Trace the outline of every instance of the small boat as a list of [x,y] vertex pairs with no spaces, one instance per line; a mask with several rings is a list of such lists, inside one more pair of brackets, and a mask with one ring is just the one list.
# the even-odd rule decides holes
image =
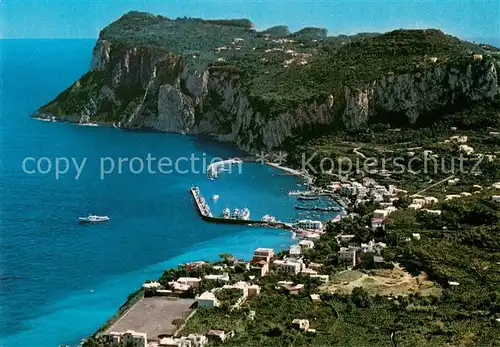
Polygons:
[[98,124],[96,123],[78,123],[78,125],[83,126],[98,126]]
[[327,212],[334,211],[336,212],[341,211],[341,208],[336,206],[332,207],[324,207],[312,206],[314,207],[305,206],[295,205],[295,208],[299,210],[309,210],[322,211]]
[[270,223],[276,222],[276,218],[275,217],[268,214],[264,215],[261,219],[261,221],[266,222],[272,222]]
[[228,219],[230,218],[231,214],[231,213],[229,208],[225,208],[222,213],[223,218]]
[[243,208],[245,209],[242,209],[238,216],[239,219],[244,220],[249,220],[250,218],[250,212],[248,208]]
[[217,200],[219,199],[219,195],[216,194],[212,196],[212,200],[216,201]]
[[78,218],[81,224],[82,223],[90,223],[105,222],[110,220],[111,219],[107,216],[89,215],[86,217],[80,217]]
[[34,119],[41,121],[48,122],[55,122],[55,118],[54,116],[49,118],[34,117]]
[[296,199],[301,200],[316,200],[319,198],[315,196],[298,196],[298,198]]
[[236,208],[233,210],[232,217],[233,218],[237,219],[239,217],[240,211],[238,208]]

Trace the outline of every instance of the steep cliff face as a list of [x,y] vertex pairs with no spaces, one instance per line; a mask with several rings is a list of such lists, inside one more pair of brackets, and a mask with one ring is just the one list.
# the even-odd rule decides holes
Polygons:
[[485,62],[481,61],[474,61],[470,63],[460,69],[452,66],[440,66],[421,73],[390,76],[374,82],[361,88],[345,88],[345,95],[346,107],[342,115],[344,123],[347,127],[355,128],[367,123],[373,117],[385,112],[393,114],[397,113],[411,124],[415,123],[420,116],[447,107],[452,107],[459,104],[466,104],[482,100],[494,101],[500,94],[498,68],[494,61]]
[[324,90],[321,97],[313,98],[271,116],[258,107],[250,96],[240,74],[211,68],[209,64],[196,67],[188,64],[185,56],[147,47],[118,44],[100,38],[94,48],[90,71],[53,101],[41,108],[36,117],[52,117],[73,122],[97,122],[116,123],[125,128],[149,128],[167,132],[196,133],[211,134],[251,152],[279,147],[287,139],[297,134],[308,125],[322,125],[340,124],[348,128],[357,128],[372,121],[387,113],[397,118],[398,122],[413,124],[421,117],[443,108],[498,98],[500,93],[497,61],[493,59],[470,59],[464,64],[441,64],[419,72],[385,76],[357,87],[345,86],[339,90]]

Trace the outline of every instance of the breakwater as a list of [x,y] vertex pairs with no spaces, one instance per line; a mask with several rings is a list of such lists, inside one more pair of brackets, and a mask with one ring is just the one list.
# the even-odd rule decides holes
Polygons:
[[218,217],[214,217],[206,201],[201,194],[198,187],[193,187],[189,189],[194,201],[197,212],[203,220],[215,223],[230,224],[253,225],[259,226],[281,228],[287,230],[292,230],[294,227],[290,224],[279,222],[272,222],[257,220],[249,220],[229,218]]

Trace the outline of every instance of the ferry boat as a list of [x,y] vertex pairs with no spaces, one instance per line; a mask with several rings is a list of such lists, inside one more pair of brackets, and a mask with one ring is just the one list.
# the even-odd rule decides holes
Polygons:
[[239,217],[240,213],[240,210],[237,208],[236,207],[233,211],[232,216],[232,218],[236,218],[235,219]]
[[225,208],[222,213],[223,218],[228,219],[230,218],[231,214],[231,213],[229,208]]
[[242,220],[249,220],[250,218],[250,212],[248,208],[244,208],[239,214],[238,218]]
[[111,219],[107,216],[103,216],[93,215],[90,214],[86,217],[80,217],[78,218],[81,224],[82,223],[90,223],[105,222],[110,220]]

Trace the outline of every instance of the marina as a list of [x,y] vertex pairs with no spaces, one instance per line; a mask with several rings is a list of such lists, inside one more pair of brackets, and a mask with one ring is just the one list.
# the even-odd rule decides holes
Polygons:
[[[230,218],[228,215],[229,210],[227,209],[223,212],[224,216],[222,217],[214,217],[207,203],[201,194],[198,187],[193,187],[189,189],[194,201],[195,205],[198,213],[202,219],[209,222],[231,224],[239,224],[272,227],[280,228],[288,230],[292,230],[293,226],[292,224],[275,221],[271,218],[263,218],[263,220],[258,220],[246,219],[244,214],[241,218],[239,209],[235,217],[234,210]],[[248,214],[249,217],[249,211]]]
[[327,212],[339,212],[343,209],[342,208],[335,206],[322,207],[320,206],[311,206],[295,205],[295,208],[299,210],[311,210]]

